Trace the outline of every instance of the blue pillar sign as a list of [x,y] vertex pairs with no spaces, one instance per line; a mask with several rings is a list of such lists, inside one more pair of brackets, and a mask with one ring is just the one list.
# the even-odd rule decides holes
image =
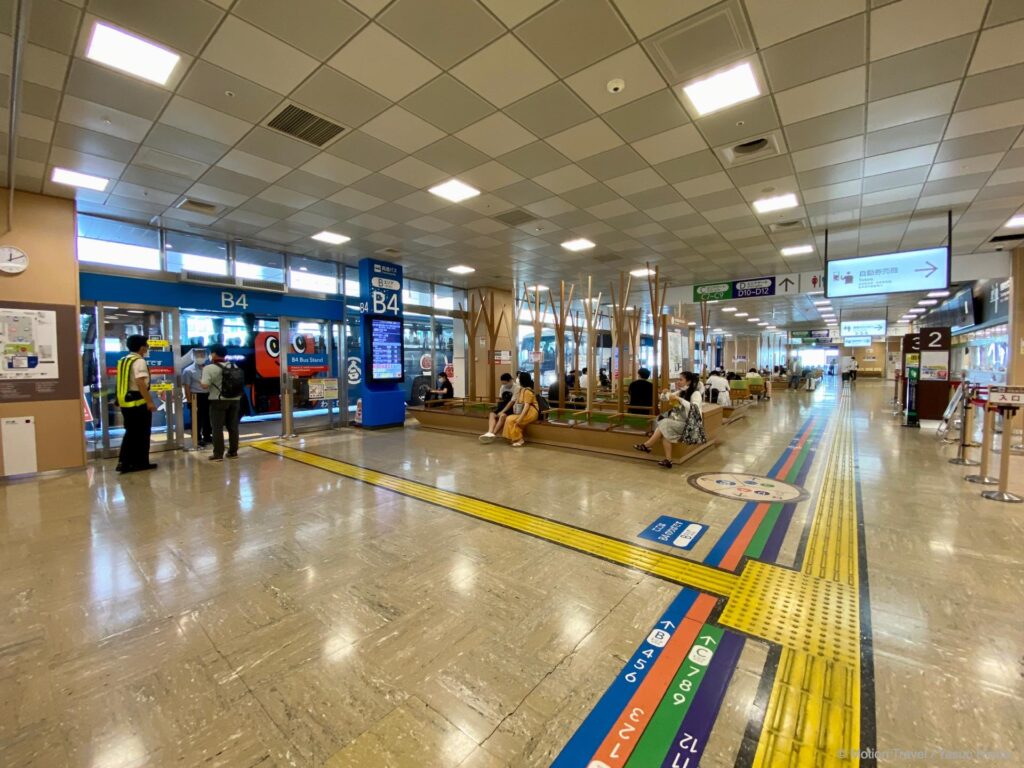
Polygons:
[[404,378],[404,353],[401,347],[403,307],[402,293],[403,275],[401,266],[365,257],[359,263],[361,330],[361,346],[363,381],[362,424],[363,428],[378,428],[404,425],[405,416],[405,397],[401,385]]

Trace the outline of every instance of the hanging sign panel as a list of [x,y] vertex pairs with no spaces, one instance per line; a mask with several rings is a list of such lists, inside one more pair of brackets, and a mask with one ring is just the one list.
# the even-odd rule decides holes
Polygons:
[[946,247],[847,259],[829,262],[826,269],[825,295],[830,298],[863,296],[918,291],[947,289],[949,285],[950,255]]
[[882,337],[886,336],[887,328],[887,324],[885,319],[877,320],[843,321],[840,324],[840,333],[843,337],[850,336],[875,336]]
[[694,302],[723,300],[733,298],[733,285],[730,281],[717,283],[693,286],[693,298]]

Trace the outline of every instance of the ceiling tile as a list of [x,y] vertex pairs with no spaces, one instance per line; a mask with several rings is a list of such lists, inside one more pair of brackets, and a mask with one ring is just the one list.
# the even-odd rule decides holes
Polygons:
[[58,90],[63,88],[68,66],[68,56],[64,54],[26,42],[24,53],[23,69],[25,81],[42,85]]
[[618,199],[618,195],[599,181],[585,186],[559,193],[561,197],[580,208],[589,208],[596,205]]
[[955,109],[957,112],[1016,99],[1024,98],[1024,63],[1000,69],[986,72],[968,77],[963,81]]
[[[508,34],[477,53],[451,70],[451,74],[498,107],[504,107],[554,82],[555,77],[514,35]],[[515,77],[509,77],[508,72],[516,72]]]
[[913,168],[881,174],[864,179],[863,190],[864,194],[909,186],[920,186],[925,180],[930,168],[926,166]]
[[864,131],[866,105],[858,105],[844,110],[840,110],[786,126],[784,130],[790,151],[795,151],[859,135]]
[[232,8],[232,13],[250,22],[298,49],[306,52],[320,60],[330,56],[366,22],[366,18],[347,4],[336,0],[305,0],[284,12],[278,0],[238,0]]
[[[65,54],[71,53],[81,17],[80,10],[57,0],[39,0],[32,4],[28,27],[28,42]],[[9,28],[8,22],[13,16],[6,7],[4,27]]]
[[651,168],[646,168],[608,180],[606,184],[621,195],[630,195],[664,185],[663,179]]
[[361,211],[366,211],[377,207],[386,201],[381,198],[367,194],[354,189],[349,188],[336,193],[328,198],[329,201]]
[[393,201],[417,191],[416,187],[382,174],[372,174],[351,185],[351,188],[387,201]]
[[[136,143],[117,138],[106,134],[93,131],[65,123],[58,123],[55,128],[53,136],[53,145],[76,150],[80,152],[108,158],[126,163],[133,157],[138,147]],[[19,141],[19,148],[23,142]]]
[[622,144],[617,135],[598,117],[554,135],[547,139],[554,147],[573,160],[578,160],[607,150]]
[[865,10],[865,0],[832,0],[828,2],[808,3],[804,0],[746,0],[746,5],[760,48],[766,48],[779,42],[818,28]]
[[955,4],[935,3],[930,0],[902,0],[896,3],[874,10],[872,14],[870,47],[872,60],[882,59],[895,54],[974,31],[980,28],[988,0],[959,0]]
[[979,38],[977,46],[970,67],[969,73],[973,74],[1003,67],[1024,61],[1024,56],[1021,52],[1019,42],[1024,31],[1024,20],[984,30]]
[[943,162],[934,163],[928,177],[929,182],[961,176],[992,172],[1003,157],[1003,153],[995,153],[986,155]]
[[164,172],[132,165],[129,165],[121,175],[120,180],[171,193],[181,194],[192,185],[193,180],[187,178]]
[[525,177],[532,178],[568,165],[570,161],[545,142],[541,141],[536,141],[499,157],[499,162]]
[[655,135],[634,142],[632,146],[649,164],[653,165],[707,148],[706,144],[694,124],[688,124],[677,127]]
[[267,182],[252,176],[237,173],[216,165],[208,170],[199,180],[200,183],[248,196],[256,195],[267,186]]
[[[633,43],[633,37],[607,0],[559,0],[517,28],[516,33],[543,61],[561,77],[566,77]],[[579,30],[586,30],[586,34],[579,34]]]
[[865,101],[866,67],[858,67],[853,69],[787,90],[775,94],[780,117],[786,125],[862,103]]
[[65,93],[93,102],[113,107],[123,112],[136,115],[149,120],[155,120],[170,97],[170,93],[164,89],[82,59],[73,59],[65,89]]
[[292,190],[311,196],[317,199],[323,199],[337,192],[343,185],[337,182],[318,175],[301,170],[295,170],[278,180],[277,185]]
[[234,148],[224,156],[216,165],[238,173],[261,179],[268,182],[273,182],[293,169],[288,167]]
[[765,182],[773,180],[793,176],[794,170],[790,156],[783,155],[731,168],[727,172],[736,186],[743,187],[754,185],[763,186]]
[[721,165],[716,155],[708,149],[683,156],[679,158],[658,164],[654,167],[666,181],[672,184],[710,175],[721,170]]
[[858,136],[792,153],[793,166],[800,172],[823,166],[843,163],[863,157],[863,137]]
[[771,47],[762,52],[766,71],[773,90],[777,91],[787,89],[860,66],[866,62],[866,14],[859,14]]
[[689,200],[693,197],[702,196],[732,188],[732,182],[724,172],[719,172],[697,178],[693,178],[673,185],[678,192]]
[[60,147],[52,147],[50,154],[50,164],[59,166],[89,174],[93,174],[110,179],[116,179],[126,167],[124,163],[112,159],[89,154],[71,149]]
[[61,92],[44,86],[26,82],[22,84],[22,92],[21,109],[24,114],[43,118],[47,120],[52,120],[56,119],[61,98]]
[[248,122],[259,122],[281,101],[281,96],[246,79],[218,67],[202,59],[197,59],[182,82],[176,93],[193,101]]
[[845,181],[861,177],[863,173],[863,160],[858,160],[822,167],[799,173],[798,178],[799,183],[802,188],[811,188]]
[[594,183],[595,179],[576,165],[568,165],[560,169],[536,176],[533,181],[558,194],[562,194]]
[[976,190],[984,186],[990,177],[990,172],[984,171],[980,173],[971,173],[951,176],[926,183],[921,193],[929,196],[972,189]]
[[780,125],[770,96],[749,101],[731,108],[697,120],[697,124],[707,141],[714,146],[734,143],[741,140],[752,138],[771,131]]
[[616,5],[637,37],[642,38],[667,27],[700,11],[718,2],[718,0],[614,0]]
[[[389,0],[348,0],[349,3],[371,18],[375,17],[381,10],[388,5]],[[234,0],[221,0],[221,1],[230,3]]]
[[398,162],[381,170],[382,174],[403,182],[416,188],[426,188],[434,185],[449,177],[450,174],[409,155]]
[[490,191],[501,188],[522,180],[521,176],[503,165],[495,161],[490,161],[462,173],[460,178],[473,186],[484,191]]
[[[317,67],[318,62],[313,58],[234,16],[229,15],[223,22],[203,52],[202,58],[229,71],[283,94],[289,93]],[[251,55],[255,51],[259,51],[260,55]]]
[[1015,100],[955,113],[950,119],[945,135],[947,139],[985,132],[1007,127],[1024,125],[1024,99]]
[[479,166],[487,161],[488,157],[474,148],[452,136],[447,136],[433,143],[417,152],[416,157],[439,169],[443,170],[452,175],[457,175],[466,170]]
[[301,170],[342,185],[348,185],[369,174],[370,170],[329,153],[320,153],[301,166]]
[[330,60],[328,64],[363,85],[367,86],[394,101],[398,101],[440,73],[439,69],[428,60],[375,23],[371,23],[365,27]]
[[506,113],[542,139],[593,117],[593,112],[570,90],[561,82],[557,82],[505,108]]
[[901,125],[867,134],[865,146],[865,156],[872,156],[891,152],[940,141],[946,126],[946,116],[942,116]]
[[549,191],[529,180],[523,180],[512,185],[496,190],[496,195],[515,204],[520,206],[539,201],[550,196],[550,191]]
[[[61,105],[60,120],[73,125],[133,142],[141,142],[153,124],[148,120],[67,95],[65,95]],[[19,133],[25,135],[23,126]],[[26,122],[23,117],[22,122]]]
[[[178,194],[160,191],[125,182],[120,182],[113,188],[112,193],[125,198],[129,198],[152,203],[166,207],[171,205],[179,198]],[[242,200],[247,199],[242,196]]]
[[366,124],[363,128],[364,132],[406,152],[411,153],[444,137],[443,133],[418,117],[396,105],[389,109]]
[[513,150],[535,140],[533,135],[502,113],[497,112],[458,132],[456,136],[465,142],[491,157],[495,157]]
[[827,200],[842,198],[860,194],[862,181],[859,179],[853,180],[827,186],[803,190],[802,197],[805,204],[809,204],[821,202]]
[[360,126],[387,108],[391,102],[375,92],[363,86],[332,68],[323,65],[292,94],[292,100],[325,117],[350,128]]
[[650,95],[628,104],[605,113],[602,118],[627,141],[633,142],[671,129],[688,123],[689,119],[676,96],[668,89],[662,89]]
[[276,131],[257,126],[243,139],[237,144],[237,148],[249,153],[272,161],[281,165],[292,167],[300,166],[317,154],[317,150],[313,147],[290,138]]
[[864,175],[868,176],[895,171],[918,166],[930,164],[933,160],[938,144],[931,144],[877,156],[865,159],[864,168]]
[[1016,0],[991,0],[988,13],[985,20],[985,28],[1003,24],[1023,18],[1024,18],[1024,6]]
[[[188,189],[186,193],[188,197],[205,202],[226,206],[233,208],[243,204],[247,200],[249,196],[244,194],[222,189],[201,183],[197,183]],[[174,202],[171,202],[166,204],[170,205]]]
[[[565,82],[596,112],[603,113],[665,88],[665,82],[639,45],[633,45],[569,77]],[[623,79],[626,84],[625,89],[617,94],[609,92],[607,83],[614,78]]]
[[504,24],[510,28],[515,26],[549,4],[554,0],[481,0]]
[[862,196],[862,205],[867,206],[880,205],[895,202],[901,200],[916,200],[919,196],[923,186],[922,184],[915,184],[906,186],[889,188],[881,191],[866,193]]
[[968,34],[872,62],[869,68],[869,100],[873,101],[962,78],[974,46],[975,35]]
[[447,74],[442,74],[403,100],[400,105],[448,133],[454,133],[492,113],[494,109],[489,103]]
[[585,171],[601,181],[627,174],[647,167],[647,163],[630,147],[623,144],[614,149],[594,155],[579,161],[578,165]]
[[169,153],[178,155],[208,164],[214,163],[229,150],[229,146],[178,129],[165,124],[156,124],[146,137],[145,144]]
[[419,0],[398,0],[378,17],[378,22],[383,26],[444,69],[448,69],[499,36],[505,31],[505,27],[484,10],[475,0],[434,0],[426,4]]
[[403,152],[390,145],[376,139],[360,130],[352,132],[327,148],[327,152],[361,167],[377,170],[393,164],[404,156]]
[[951,82],[869,103],[867,125],[868,132],[941,115],[951,112],[959,87],[959,83]]
[[936,162],[940,162],[1008,150],[1020,132],[1016,126],[943,141],[936,155]]

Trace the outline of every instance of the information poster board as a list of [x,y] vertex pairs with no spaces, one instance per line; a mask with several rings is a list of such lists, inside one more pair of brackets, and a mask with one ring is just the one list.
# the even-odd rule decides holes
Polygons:
[[57,349],[57,318],[56,311],[8,308],[0,308],[0,380],[59,379],[59,372]]

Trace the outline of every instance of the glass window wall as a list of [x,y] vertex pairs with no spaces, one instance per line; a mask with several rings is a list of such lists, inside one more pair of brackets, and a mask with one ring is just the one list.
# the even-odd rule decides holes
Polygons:
[[78,258],[80,262],[119,267],[135,270],[161,270],[161,255],[158,230],[146,227],[98,217],[79,215],[78,220],[78,237],[77,242]]
[[228,272],[227,242],[219,240],[215,240],[180,232],[166,232],[165,249],[167,256],[167,272],[180,272],[185,271],[226,276]]
[[334,294],[339,293],[338,272],[338,265],[332,262],[325,262],[305,257],[291,255],[289,259],[288,271],[289,275],[289,288],[317,293]]
[[238,277],[266,281],[281,284],[285,282],[285,256],[281,253],[239,245],[235,249],[234,275]]

